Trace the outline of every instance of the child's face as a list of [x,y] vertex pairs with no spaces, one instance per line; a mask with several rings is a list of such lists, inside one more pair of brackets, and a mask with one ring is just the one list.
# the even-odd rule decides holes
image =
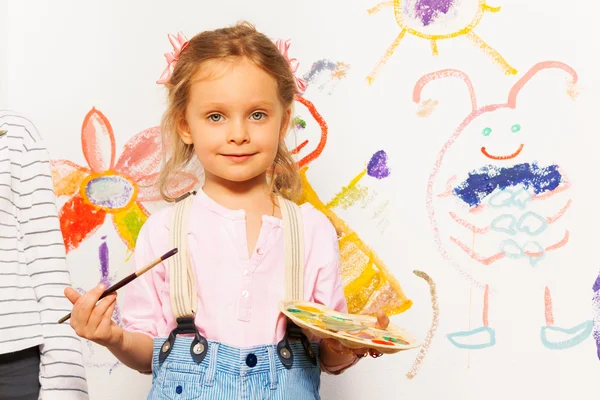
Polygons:
[[192,80],[185,117],[179,128],[181,138],[185,143],[194,145],[195,152],[205,171],[205,179],[215,179],[233,182],[245,182],[266,177],[266,172],[272,165],[277,152],[279,141],[283,139],[289,123],[291,109],[284,109],[278,97],[276,80],[267,73],[245,58],[237,58],[226,61],[213,61],[205,63]]

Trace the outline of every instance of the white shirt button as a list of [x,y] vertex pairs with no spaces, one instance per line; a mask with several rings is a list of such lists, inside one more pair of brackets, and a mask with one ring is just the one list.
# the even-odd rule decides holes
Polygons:
[[243,276],[249,276],[250,275],[250,271],[249,270],[245,270],[243,274],[245,275]]
[[262,248],[258,247],[256,251],[258,255],[263,255],[264,252]]
[[243,296],[241,297],[247,298],[249,296],[249,292],[247,290],[243,290],[245,291],[242,291],[241,295]]

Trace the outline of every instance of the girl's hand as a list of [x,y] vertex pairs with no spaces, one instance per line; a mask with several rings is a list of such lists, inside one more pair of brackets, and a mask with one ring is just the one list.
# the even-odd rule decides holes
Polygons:
[[[376,350],[365,347],[352,348],[344,345],[339,341],[335,339],[330,338],[326,338],[322,340],[328,348],[333,352],[341,354],[353,354],[360,358],[370,355],[375,358],[379,357],[384,354]],[[382,311],[377,312],[377,321],[376,328],[384,330],[389,326],[390,321],[386,314]]]
[[77,291],[70,287],[65,289],[64,294],[74,306],[71,313],[70,324],[78,336],[92,341],[103,346],[116,346],[122,342],[123,335],[123,331],[111,318],[116,305],[117,294],[113,293],[104,298],[98,303],[99,298],[105,290],[105,286],[101,284],[84,295],[80,295]]

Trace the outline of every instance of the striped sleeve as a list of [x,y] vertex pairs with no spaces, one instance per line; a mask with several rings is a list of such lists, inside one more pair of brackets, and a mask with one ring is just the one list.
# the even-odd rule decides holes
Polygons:
[[20,219],[23,241],[23,249],[27,268],[38,303],[42,328],[43,342],[40,346],[41,362],[40,369],[41,399],[82,400],[88,398],[81,343],[69,324],[57,324],[58,319],[70,311],[72,307],[62,291],[70,284],[70,276],[66,262],[65,250],[58,217],[48,155],[42,139],[34,136],[31,141],[25,141],[18,189]]

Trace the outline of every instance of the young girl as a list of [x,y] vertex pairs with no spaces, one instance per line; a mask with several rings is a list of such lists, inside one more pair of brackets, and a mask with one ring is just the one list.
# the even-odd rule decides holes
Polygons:
[[[161,171],[160,188],[163,198],[176,204],[151,215],[140,232],[135,251],[136,268],[141,268],[176,246],[181,258],[159,265],[128,285],[123,309],[124,331],[112,321],[116,294],[97,302],[104,288],[99,286],[82,296],[70,288],[64,292],[74,305],[70,322],[78,335],[105,346],[124,364],[139,371],[153,374],[153,383],[148,399],[319,399],[320,369],[332,374],[339,374],[369,353],[369,349],[348,349],[335,340],[307,336],[279,312],[280,301],[294,297],[289,290],[295,290],[299,299],[319,303],[344,313],[347,309],[341,281],[338,243],[335,230],[327,218],[308,203],[298,207],[288,201],[297,199],[301,188],[299,175],[284,140],[290,124],[293,103],[299,89],[288,60],[271,40],[245,22],[232,27],[200,33],[188,42],[181,34],[170,39],[177,50],[167,57],[170,63],[160,80],[168,88],[168,105],[162,125],[169,156]],[[203,189],[175,200],[169,192],[174,176],[192,163],[196,157],[204,170]],[[294,260],[302,260],[295,279],[289,271]],[[387,327],[389,320],[381,312],[377,319],[382,328]]]

